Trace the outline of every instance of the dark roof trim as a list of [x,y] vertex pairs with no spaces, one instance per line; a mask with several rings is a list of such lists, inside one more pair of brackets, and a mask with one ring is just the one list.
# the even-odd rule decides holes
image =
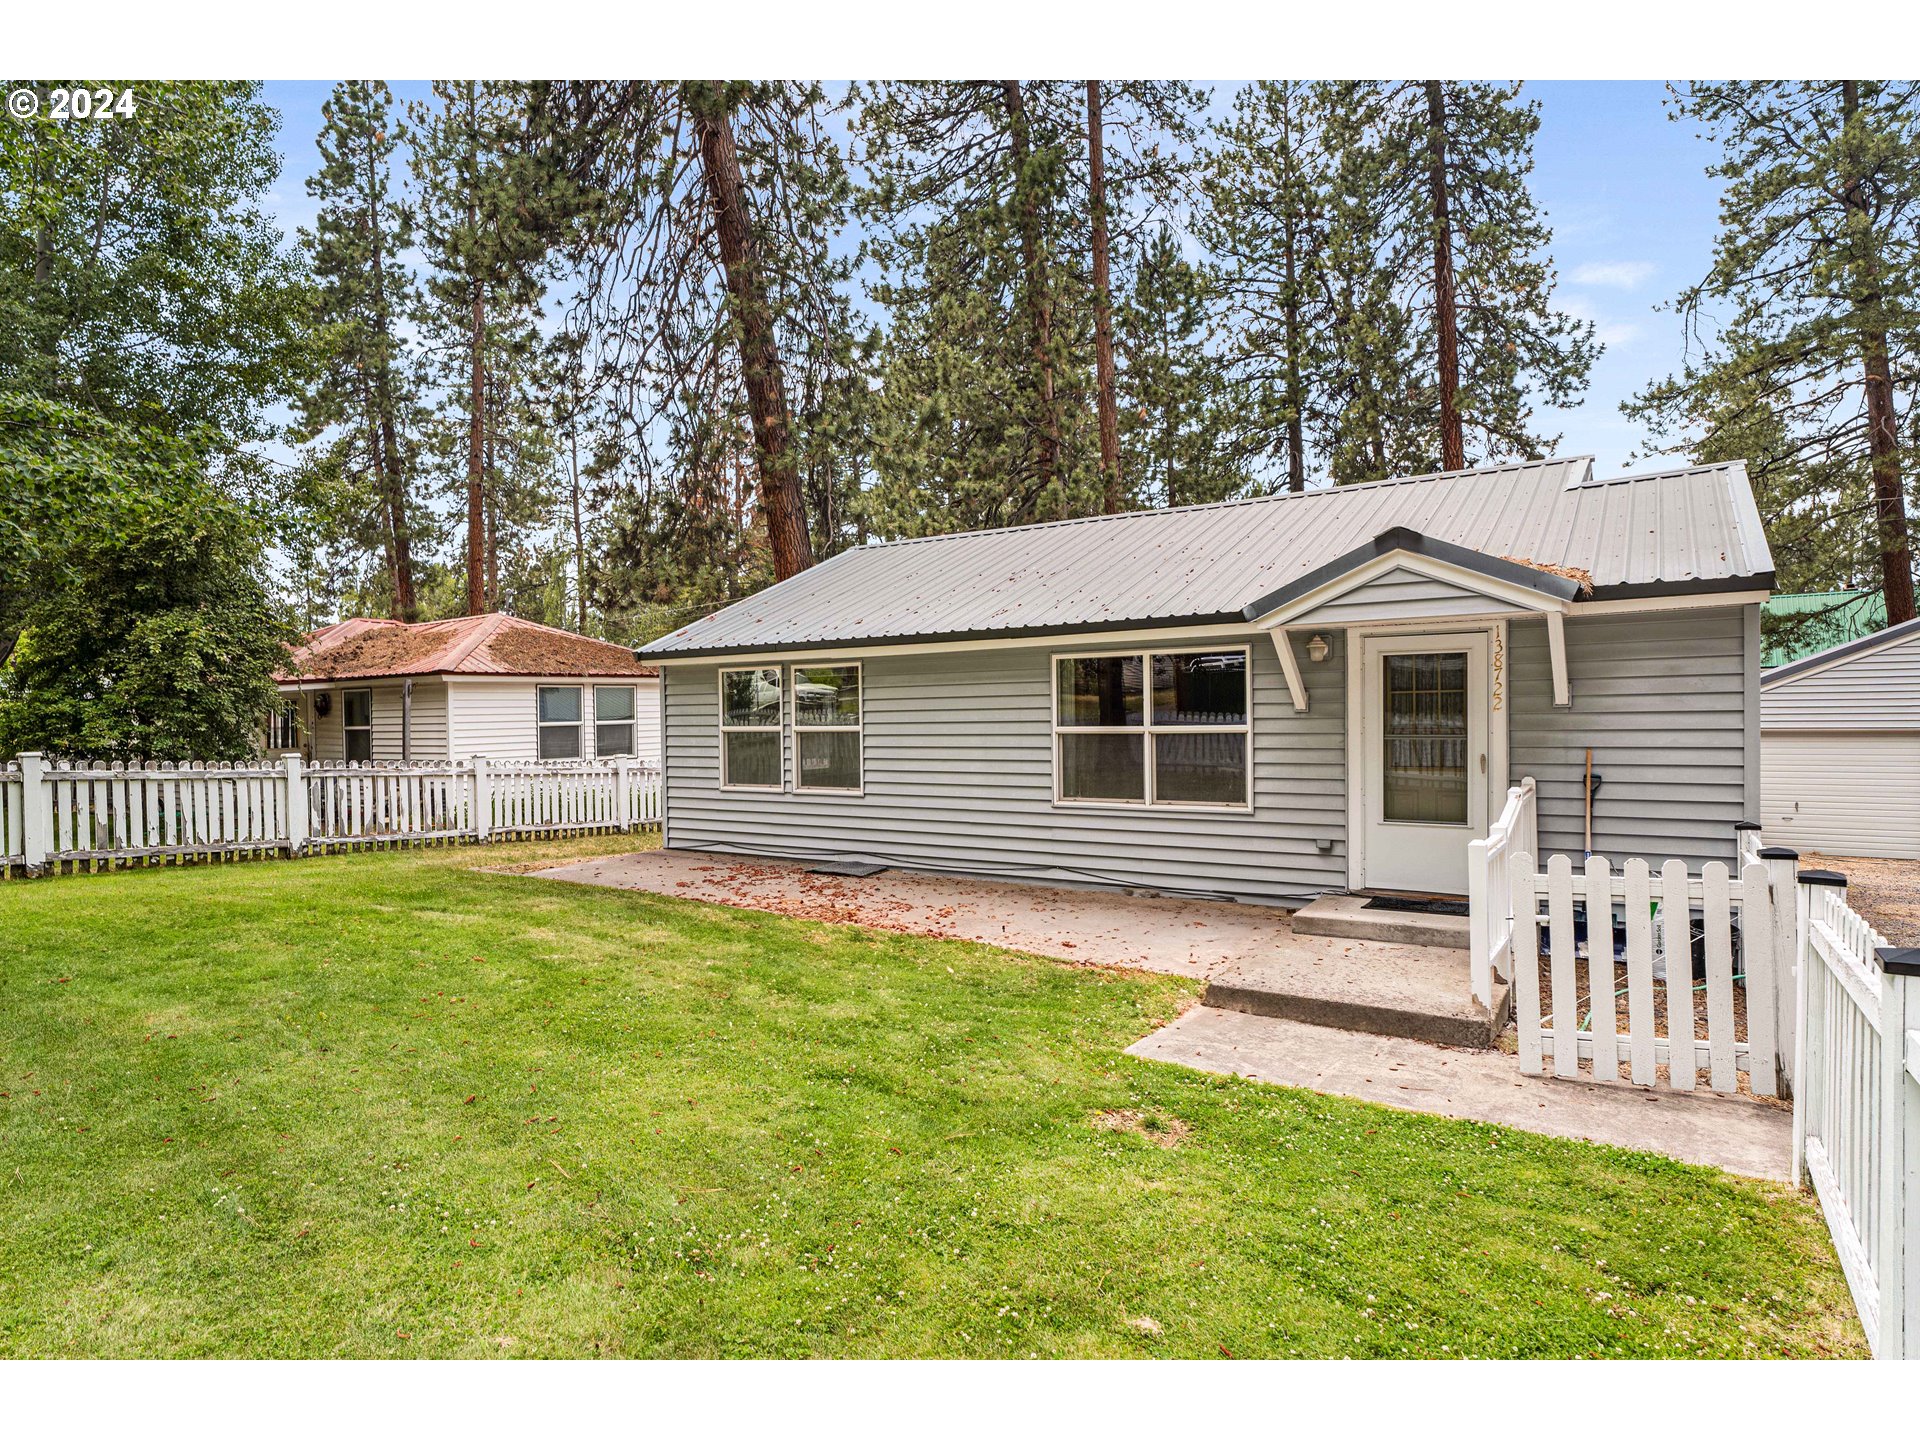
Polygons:
[[1202,626],[1245,624],[1245,616],[1236,612],[1091,622],[1068,626],[1019,627],[989,630],[914,633],[842,639],[821,639],[694,649],[662,650],[645,647],[636,653],[653,663],[767,654],[812,653],[826,655],[852,650],[914,645],[1028,639],[1061,638],[1150,629],[1178,630]]
[[1428,536],[1407,527],[1394,527],[1277,590],[1245,606],[1244,617],[1253,621],[1376,559],[1397,552],[1421,556],[1562,600],[1573,600],[1581,588],[1576,581]]
[[1587,601],[1645,598],[1662,598],[1676,596],[1760,590],[1772,591],[1776,578],[1775,572],[1770,570],[1742,576],[1628,583],[1597,586],[1591,594],[1583,597]]
[[1765,687],[1837,661],[1920,633],[1920,618],[1889,627],[1874,634],[1843,642],[1827,649],[1775,668],[1762,674],[1761,685]]

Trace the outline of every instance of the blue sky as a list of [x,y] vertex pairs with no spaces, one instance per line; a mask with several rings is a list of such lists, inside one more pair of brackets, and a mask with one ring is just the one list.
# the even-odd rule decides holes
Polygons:
[[[1562,307],[1595,322],[1605,347],[1581,407],[1541,416],[1540,429],[1562,432],[1561,454],[1592,453],[1601,471],[1619,471],[1643,436],[1618,410],[1619,403],[1648,382],[1677,368],[1684,354],[1679,319],[1653,308],[1705,273],[1714,234],[1719,186],[1703,173],[1715,152],[1689,125],[1667,119],[1665,86],[1657,82],[1578,81],[1530,83],[1525,91],[1543,107],[1533,188],[1551,223]],[[265,96],[282,114],[283,173],[273,195],[273,205],[288,233],[313,215],[303,182],[316,164],[313,144],[329,82],[268,82]],[[400,99],[426,95],[426,83],[393,82]],[[1233,82],[1221,82],[1215,103],[1225,105]]]

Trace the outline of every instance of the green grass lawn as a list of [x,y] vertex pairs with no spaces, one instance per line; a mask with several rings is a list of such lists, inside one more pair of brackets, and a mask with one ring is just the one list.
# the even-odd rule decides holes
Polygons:
[[0,884],[0,1356],[808,1356],[1750,1355],[1864,1353],[1819,1215],[1791,1191],[1644,1156],[1411,1114],[1124,1058],[1122,1048],[1192,1001],[1188,980],[1082,969],[994,950],[477,871],[473,867],[631,847],[614,837],[565,845],[419,851]]

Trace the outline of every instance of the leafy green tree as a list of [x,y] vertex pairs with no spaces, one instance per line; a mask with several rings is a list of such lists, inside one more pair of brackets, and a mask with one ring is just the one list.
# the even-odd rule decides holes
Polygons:
[[[234,465],[243,445],[267,433],[269,407],[298,388],[305,363],[300,325],[305,303],[299,266],[261,205],[277,175],[276,113],[261,102],[256,82],[138,82],[134,114],[84,123],[55,121],[44,103],[35,117],[0,123],[0,388],[52,398],[128,422],[161,426]],[[31,84],[45,91],[52,82],[8,81],[5,88]]]
[[0,394],[0,471],[10,478],[0,497],[0,529],[11,558],[0,592],[0,755],[33,749],[103,759],[240,759],[254,752],[264,716],[276,700],[271,673],[285,658],[286,632],[261,575],[265,532],[254,516],[207,481],[202,459],[179,440],[34,397]]
[[414,539],[424,520],[416,490],[417,432],[423,422],[403,330],[418,306],[417,289],[404,258],[414,243],[412,215],[395,185],[394,154],[406,139],[385,82],[343,81],[323,108],[319,172],[307,181],[308,193],[321,203],[314,229],[303,236],[316,281],[311,322],[322,363],[301,405],[301,438],[328,437],[332,470],[345,483],[330,510],[350,522],[350,532],[373,542],[383,559],[389,612],[395,619],[416,620]]
[[1901,425],[1899,405],[1920,390],[1920,82],[1822,81],[1694,83],[1675,91],[1673,117],[1700,124],[1723,152],[1708,173],[1725,182],[1712,267],[1674,305],[1686,323],[1690,352],[1682,371],[1648,387],[1623,409],[1649,426],[1656,451],[1746,460],[1764,509],[1783,586],[1840,590],[1868,583],[1883,590],[1889,624],[1915,617],[1914,578],[1907,509],[1915,479],[1915,435]]

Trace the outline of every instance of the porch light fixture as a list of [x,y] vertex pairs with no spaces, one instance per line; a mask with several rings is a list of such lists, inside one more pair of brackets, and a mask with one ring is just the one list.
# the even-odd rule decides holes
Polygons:
[[1330,644],[1323,635],[1315,634],[1308,641],[1306,647],[1310,660],[1316,663],[1324,662],[1330,651]]

